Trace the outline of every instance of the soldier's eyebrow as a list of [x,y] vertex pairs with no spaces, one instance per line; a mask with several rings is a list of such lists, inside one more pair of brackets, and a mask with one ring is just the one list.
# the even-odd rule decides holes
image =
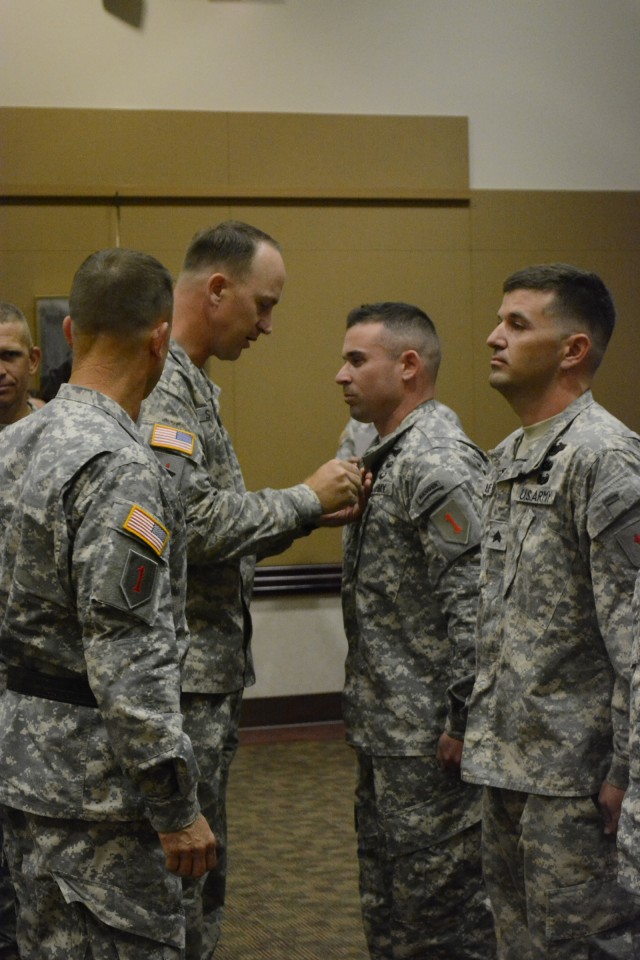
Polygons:
[[343,359],[348,361],[363,359],[366,357],[366,352],[362,350],[358,349],[354,349],[343,354]]

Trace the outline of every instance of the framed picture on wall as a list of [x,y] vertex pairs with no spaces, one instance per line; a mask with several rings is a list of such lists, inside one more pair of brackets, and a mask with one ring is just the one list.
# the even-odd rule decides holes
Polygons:
[[40,346],[42,354],[39,383],[39,395],[46,400],[50,400],[57,392],[59,385],[69,379],[71,365],[71,351],[63,333],[63,321],[69,311],[69,302],[67,297],[37,297],[36,302],[36,343]]

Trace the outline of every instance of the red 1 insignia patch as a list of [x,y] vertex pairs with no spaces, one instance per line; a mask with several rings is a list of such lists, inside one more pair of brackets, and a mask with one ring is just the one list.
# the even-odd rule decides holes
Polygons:
[[438,509],[431,516],[433,523],[443,540],[450,543],[460,543],[464,545],[468,544],[470,529],[470,521],[462,509],[453,499],[449,499]]
[[121,579],[120,587],[130,609],[137,607],[147,602],[153,594],[158,566],[157,562],[135,551],[130,548]]

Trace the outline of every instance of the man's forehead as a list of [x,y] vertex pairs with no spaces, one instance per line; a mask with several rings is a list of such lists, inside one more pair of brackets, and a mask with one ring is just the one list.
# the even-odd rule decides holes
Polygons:
[[544,313],[555,297],[555,292],[551,290],[541,290],[525,288],[519,288],[504,293],[502,304],[499,310],[499,315],[503,316],[512,313]]
[[7,350],[18,350],[22,352],[28,352],[30,348],[24,328],[20,322],[12,321],[5,323],[0,323],[0,349]]
[[362,353],[370,352],[378,348],[386,348],[387,344],[387,340],[386,331],[382,323],[378,321],[364,322],[355,324],[346,331],[344,343],[344,352],[347,353],[357,352]]

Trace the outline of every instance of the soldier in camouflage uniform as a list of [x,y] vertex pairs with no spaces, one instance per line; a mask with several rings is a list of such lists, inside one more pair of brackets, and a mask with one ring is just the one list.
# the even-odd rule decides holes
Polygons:
[[361,475],[353,465],[331,460],[303,483],[288,489],[247,492],[231,440],[220,419],[219,390],[202,367],[210,357],[233,361],[261,334],[271,333],[272,310],[279,301],[285,279],[284,266],[278,246],[268,235],[248,225],[232,221],[200,233],[192,240],[176,285],[173,340],[162,379],[143,406],[141,429],[169,473],[185,507],[188,539],[187,617],[192,641],[184,672],[182,704],[186,729],[194,745],[201,774],[199,788],[200,804],[218,840],[218,867],[199,882],[184,882],[188,960],[210,960],[220,935],[226,879],[226,823],[225,800],[229,767],[237,747],[239,716],[243,688],[255,681],[250,647],[251,625],[249,609],[256,557],[272,555],[288,547],[296,537],[307,535],[320,521],[321,515],[357,501]]
[[184,617],[185,549],[183,519],[164,475],[134,426],[141,401],[159,379],[169,342],[172,302],[171,277],[157,260],[135,252],[119,250],[92,254],[75,275],[65,330],[74,343],[73,379],[44,410],[5,429],[0,474],[0,604],[5,614],[0,629],[0,652],[6,665],[7,688],[0,700],[0,800],[7,855],[18,898],[18,943],[23,960],[79,960],[117,956],[124,960],[178,960],[182,955],[185,929],[180,876],[198,876],[215,865],[215,840],[196,802],[197,768],[189,739],[183,732],[179,701],[180,669],[188,640]]
[[[0,430],[33,412],[36,408],[28,393],[30,379],[37,371],[40,360],[40,349],[33,345],[31,333],[27,320],[17,306],[0,300]],[[18,960],[17,945],[15,941],[15,896],[7,864],[2,853],[2,830],[0,825],[0,960]],[[4,691],[4,675],[0,673],[0,692]]]
[[640,905],[616,883],[616,827],[628,776],[629,676],[631,649],[631,600],[640,557],[640,439],[595,402],[589,389],[613,329],[616,314],[608,291],[598,276],[564,264],[529,267],[505,280],[499,323],[486,342],[492,351],[490,384],[505,396],[524,424],[492,453],[495,472],[486,488],[483,515],[483,553],[478,624],[477,676],[470,704],[463,759],[463,777],[485,787],[483,818],[483,867],[496,922],[500,959],[587,960],[591,934],[613,935],[640,916]]
[[474,661],[474,634],[479,566],[479,499],[487,465],[483,453],[465,436],[452,411],[433,399],[441,350],[430,318],[415,306],[399,303],[379,303],[350,312],[343,352],[345,362],[336,378],[355,419],[374,423],[379,436],[363,457],[364,467],[374,475],[371,495],[361,520],[344,531],[343,613],[348,646],[343,706],[348,742],[355,748],[358,762],[356,809],[362,914],[371,958],[388,960],[475,960],[495,956],[495,938],[480,868],[480,791],[461,782],[459,768]]

